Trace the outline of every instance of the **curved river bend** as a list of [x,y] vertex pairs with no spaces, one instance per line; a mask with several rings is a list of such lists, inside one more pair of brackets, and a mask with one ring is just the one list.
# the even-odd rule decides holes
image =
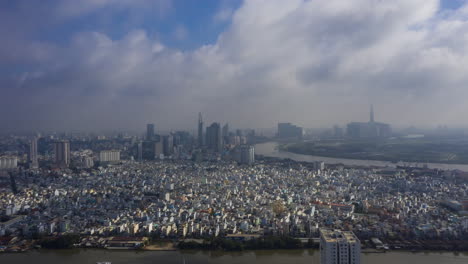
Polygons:
[[278,142],[266,142],[268,143],[255,144],[255,154],[264,156],[269,157],[284,158],[288,158],[297,161],[310,162],[319,161],[323,161],[328,164],[339,164],[355,166],[373,166],[386,167],[407,166],[422,167],[423,165],[427,165],[427,167],[432,169],[453,170],[459,170],[468,172],[468,165],[464,164],[453,164],[431,163],[425,163],[403,162],[393,163],[389,161],[365,160],[353,159],[337,158],[317,156],[298,154],[290,152],[284,151],[278,151]]

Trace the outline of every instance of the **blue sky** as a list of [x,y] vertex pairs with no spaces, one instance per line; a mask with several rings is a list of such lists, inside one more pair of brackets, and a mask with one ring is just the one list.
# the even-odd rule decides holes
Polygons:
[[[125,8],[117,10],[97,10],[86,15],[68,20],[63,23],[54,25],[37,32],[36,35],[38,39],[62,43],[69,40],[71,36],[77,32],[84,31],[97,31],[102,32],[114,38],[118,39],[127,34],[130,29],[139,28],[146,30],[149,34],[158,38],[168,46],[184,50],[196,48],[202,45],[214,43],[219,35],[225,28],[229,24],[229,20],[220,21],[215,18],[216,14],[224,10],[228,10],[233,11],[240,7],[242,0],[171,0],[167,10],[159,11],[154,8],[146,10],[138,9],[136,13],[134,10]],[[459,8],[466,0],[441,0],[441,10],[447,9],[451,10]],[[175,35],[175,31],[182,28],[186,31],[186,36],[182,39],[178,39]],[[7,4],[14,6],[15,1],[11,1]]]
[[442,0],[441,3],[441,8],[446,9],[456,9],[458,8],[466,2],[466,0]]
[[[131,30],[138,28],[146,30],[148,34],[159,39],[168,46],[184,50],[198,47],[202,45],[214,43],[219,35],[225,28],[229,24],[229,20],[222,20],[216,19],[216,15],[224,10],[229,11],[233,11],[241,6],[242,0],[170,0],[167,5],[160,10],[156,1],[148,8],[144,7],[140,8],[98,8],[81,16],[63,20],[64,22],[54,23],[49,27],[45,27],[34,33],[34,35],[37,39],[59,43],[67,42],[76,32],[85,31],[96,31],[104,33],[115,39],[121,38]],[[7,3],[13,11],[21,8],[22,4],[21,1],[17,2],[12,1]],[[183,29],[187,34],[183,37],[178,38],[175,33],[178,29]],[[45,0],[43,5],[52,4],[53,1]]]
[[403,126],[415,125],[432,126],[443,124],[463,125],[457,115],[468,110],[463,99],[467,97],[468,65],[468,3],[461,0],[345,0],[47,0],[39,1],[17,0],[0,2],[0,86],[3,95],[0,100],[0,128],[8,130],[37,128],[46,129],[119,129],[144,127],[144,123],[153,122],[164,128],[184,128],[196,120],[198,112],[202,111],[207,121],[230,122],[233,127],[274,127],[277,122],[290,121],[306,127],[341,125],[367,118],[368,105],[375,104],[377,120]]

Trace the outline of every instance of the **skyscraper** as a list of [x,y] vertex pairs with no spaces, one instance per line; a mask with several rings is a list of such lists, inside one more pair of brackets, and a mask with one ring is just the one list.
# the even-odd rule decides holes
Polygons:
[[165,156],[171,156],[173,153],[174,147],[173,140],[174,142],[174,138],[172,135],[168,135],[163,137],[163,152]]
[[229,126],[227,122],[223,127],[222,130],[222,136],[224,137],[228,137],[229,135]]
[[223,143],[222,138],[221,127],[219,123],[213,122],[206,130],[206,143],[209,149],[210,149],[215,152],[222,152],[223,148]]
[[147,124],[146,140],[154,140],[155,136],[155,128],[154,124]]
[[239,162],[242,164],[252,165],[255,161],[255,155],[254,146],[250,145],[244,145],[240,146],[240,158]]
[[198,146],[200,147],[204,145],[203,142],[204,141],[203,134],[203,121],[201,112],[199,113],[198,126]]
[[35,137],[33,137],[30,142],[29,149],[29,153],[28,157],[29,165],[30,168],[38,168],[38,163],[37,144],[37,138]]
[[370,123],[374,123],[374,111],[373,106],[371,103],[370,110]]
[[320,246],[321,264],[360,264],[360,258],[361,248],[359,239],[355,236],[353,232],[349,231],[332,230],[328,229],[321,229],[320,232]]
[[63,140],[59,141],[54,142],[55,155],[55,162],[58,167],[63,168],[67,168],[70,164],[70,145],[69,141]]
[[222,128],[222,140],[224,145],[228,144],[229,140],[229,126],[227,122]]

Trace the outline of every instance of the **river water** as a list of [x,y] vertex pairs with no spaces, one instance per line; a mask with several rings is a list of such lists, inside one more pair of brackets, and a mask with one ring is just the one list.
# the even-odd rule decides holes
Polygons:
[[[200,264],[204,263],[213,264],[248,264],[252,263],[261,264],[291,264],[295,263],[300,264],[319,264],[319,250],[277,250],[265,251],[267,250],[237,252],[207,251],[117,251],[93,249],[73,249],[71,250],[47,250],[33,251],[25,253],[16,253],[0,254],[0,263],[5,264],[87,264],[87,263],[94,264],[100,261],[109,261],[113,264],[148,264],[152,263],[177,264],[183,263],[190,264]],[[441,253],[437,252],[426,253],[424,252],[417,253],[403,252],[390,252],[388,253],[374,253],[362,254],[362,263],[365,264],[416,264],[420,263],[429,264],[464,264],[468,263],[468,253],[461,254],[446,252]]]
[[317,156],[297,154],[291,152],[283,151],[278,151],[278,142],[266,142],[268,143],[255,144],[255,154],[270,157],[284,158],[288,158],[297,161],[313,162],[314,161],[323,161],[327,164],[340,164],[358,166],[374,166],[385,167],[408,166],[422,167],[423,165],[427,165],[427,167],[432,169],[455,170],[455,169],[463,171],[468,172],[468,165],[464,164],[453,164],[431,163],[426,163],[402,162],[394,163],[387,161],[365,160],[353,159],[337,158]]

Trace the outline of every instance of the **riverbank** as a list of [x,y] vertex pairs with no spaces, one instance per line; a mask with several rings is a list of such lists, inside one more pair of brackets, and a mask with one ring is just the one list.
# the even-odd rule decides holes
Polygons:
[[[74,248],[77,249],[98,249],[124,251],[128,250],[133,251],[176,251],[180,250],[237,251],[239,252],[251,250],[286,250],[309,249],[319,249],[319,238],[304,238],[282,237],[260,237],[245,240],[241,240],[224,237],[216,237],[201,239],[159,240],[150,242],[146,237],[134,237],[132,241],[147,241],[143,244],[137,244],[133,246],[119,247],[115,247],[109,246],[110,241],[123,240],[118,237],[103,238],[101,237],[80,237],[82,243],[74,244],[64,244],[59,247],[49,249],[56,249],[61,250]],[[381,238],[386,251],[400,251],[423,252],[423,251],[468,252],[468,240],[392,240]],[[37,249],[47,249],[40,246],[42,240],[18,240],[19,243],[15,244],[0,246],[0,253],[22,253]],[[382,253],[382,248],[377,248],[369,240],[361,239],[363,253]],[[65,238],[61,241],[67,241]],[[57,237],[56,240],[61,239]]]
[[366,140],[362,139],[358,140],[345,139],[339,140],[323,140],[300,142],[279,145],[280,150],[298,154],[350,159],[371,160],[397,162],[402,161],[414,163],[431,163],[454,164],[468,164],[468,156],[465,151],[468,147],[468,141],[465,139],[452,140],[446,139],[427,139],[419,138],[415,139],[409,138],[393,138],[389,139],[370,139]]
[[146,245],[146,246],[142,248],[143,250],[150,251],[174,251],[178,250],[175,243],[171,242],[165,242],[163,243],[158,243]]
[[398,166],[403,167],[418,167],[420,168],[425,167],[430,169],[453,170],[458,170],[468,172],[468,165],[462,164],[427,163],[419,163],[399,161],[397,163],[389,161],[355,159],[337,158],[321,156],[298,154],[286,151],[280,151],[278,142],[268,142],[255,145],[255,154],[258,155],[270,158],[289,159],[300,162],[309,162],[322,161],[328,164],[341,164],[347,166],[381,167],[387,167],[394,168]]

